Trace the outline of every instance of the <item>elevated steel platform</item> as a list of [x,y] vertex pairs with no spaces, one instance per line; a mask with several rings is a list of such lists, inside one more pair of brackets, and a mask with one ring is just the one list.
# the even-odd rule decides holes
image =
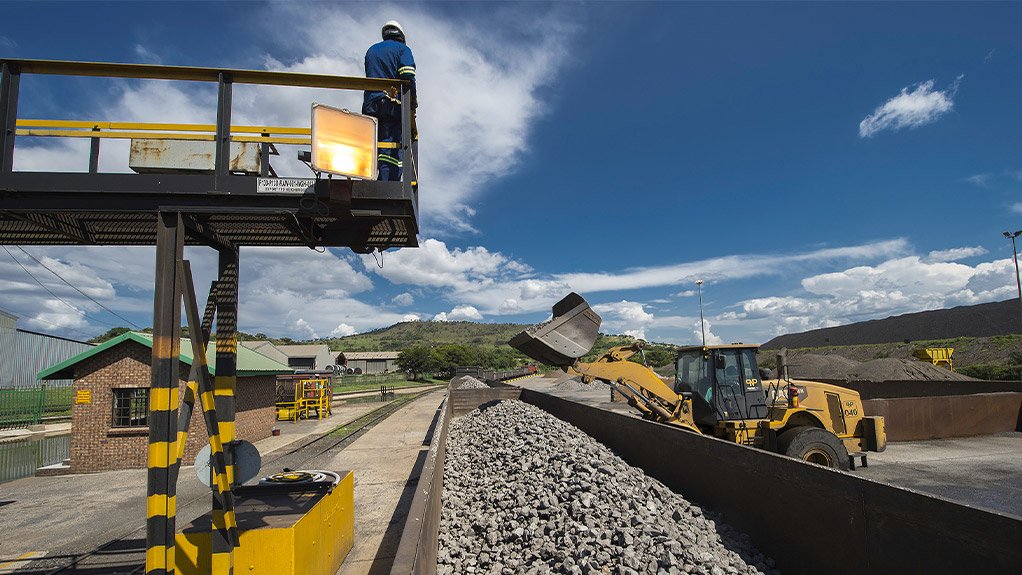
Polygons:
[[[308,143],[309,127],[287,128],[231,125],[232,86],[237,83],[350,90],[408,90],[407,83],[393,80],[242,70],[124,64],[1,59],[0,118],[4,129],[0,131],[0,244],[43,245],[156,245],[158,212],[183,213],[187,243],[234,248],[247,245],[328,247],[349,247],[357,252],[417,246],[418,214],[416,150],[411,106],[403,105],[404,141],[397,144],[408,159],[403,181],[395,182],[316,178],[276,178],[269,162],[274,144]],[[22,74],[66,75],[211,82],[218,84],[217,125],[169,124],[29,120],[18,118],[18,96]],[[132,139],[142,138],[207,141],[215,156],[211,173],[127,174],[98,172],[99,143],[105,138]],[[89,173],[17,171],[14,162],[15,139],[43,136],[92,139]],[[229,165],[231,143],[244,142],[260,146],[260,174],[240,174]],[[38,129],[41,125],[75,129]]]

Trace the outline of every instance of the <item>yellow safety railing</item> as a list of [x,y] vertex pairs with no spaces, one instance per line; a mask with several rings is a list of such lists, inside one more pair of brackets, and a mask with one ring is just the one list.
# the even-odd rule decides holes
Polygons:
[[[98,122],[67,120],[17,119],[16,136],[57,137],[115,139],[152,139],[206,141],[214,141],[216,129],[215,124],[159,123],[133,122]],[[231,126],[231,142],[269,143],[287,145],[311,145],[311,128],[272,126]],[[378,142],[378,148],[397,148],[398,144],[394,142]]]

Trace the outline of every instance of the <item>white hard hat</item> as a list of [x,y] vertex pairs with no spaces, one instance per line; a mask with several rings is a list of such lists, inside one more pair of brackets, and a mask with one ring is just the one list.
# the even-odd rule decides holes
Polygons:
[[403,29],[399,23],[395,20],[391,20],[384,24],[381,30],[381,34],[386,38],[386,32],[388,28],[392,28],[397,30],[403,38],[405,35]]

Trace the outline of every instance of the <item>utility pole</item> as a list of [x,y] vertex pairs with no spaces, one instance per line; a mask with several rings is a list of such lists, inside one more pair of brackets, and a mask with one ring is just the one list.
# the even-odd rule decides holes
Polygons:
[[1016,271],[1016,282],[1018,290],[1018,294],[1020,309],[1020,319],[1022,319],[1022,279],[1020,279],[1019,271],[1018,256],[1015,242],[1015,238],[1022,234],[1022,230],[1016,230],[1018,231],[1010,232],[1006,231],[1002,234],[1007,238],[1011,240],[1014,263]]
[[705,329],[705,325],[703,317],[703,308],[701,296],[701,287],[704,283],[702,279],[697,279],[695,282],[697,286],[699,302],[700,316],[700,321],[702,336],[702,345],[705,349],[706,344]]

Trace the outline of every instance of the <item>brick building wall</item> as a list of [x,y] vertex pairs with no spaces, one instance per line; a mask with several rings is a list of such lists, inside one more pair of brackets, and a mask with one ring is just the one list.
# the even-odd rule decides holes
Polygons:
[[[86,359],[74,366],[74,389],[76,398],[79,391],[91,391],[91,403],[73,404],[70,464],[73,473],[130,468],[145,468],[147,464],[148,442],[148,426],[126,427],[113,427],[113,388],[148,388],[151,383],[151,348],[133,341],[127,341],[102,353]],[[236,438],[254,442],[270,435],[274,423],[275,375],[251,377],[238,377],[236,393]],[[208,443],[208,436],[200,408],[198,404],[192,417],[182,465],[191,465],[200,448]],[[181,377],[187,377],[190,367],[182,362],[180,369]],[[179,396],[187,383],[181,379]]]

